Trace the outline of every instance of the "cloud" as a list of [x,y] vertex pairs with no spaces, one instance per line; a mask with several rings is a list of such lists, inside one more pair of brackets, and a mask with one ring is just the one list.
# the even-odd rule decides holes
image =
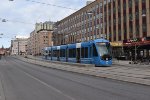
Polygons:
[[[8,0],[3,0],[5,1],[1,2],[0,11],[0,18],[8,19],[8,22],[4,23],[0,22],[0,33],[4,33],[5,36],[3,37],[8,37],[10,38],[1,39],[0,37],[0,46],[1,46],[3,42],[6,46],[6,47],[10,46],[9,42],[5,42],[8,41],[10,41],[11,38],[14,38],[14,34],[26,36],[29,36],[30,32],[32,32],[34,29],[36,21],[37,22],[53,21],[58,21],[66,17],[76,11],[74,10],[68,9],[56,7],[54,6],[40,4],[25,0],[15,0],[12,2],[11,2]],[[36,1],[43,2],[51,4],[56,4],[54,5],[62,6],[75,9],[79,9],[86,5],[86,0],[33,0]]]

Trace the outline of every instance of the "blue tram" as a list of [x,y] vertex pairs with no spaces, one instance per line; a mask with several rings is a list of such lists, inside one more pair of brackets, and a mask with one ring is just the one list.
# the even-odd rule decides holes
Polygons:
[[93,40],[86,42],[77,43],[64,45],[48,47],[44,48],[44,57],[45,59],[58,61],[67,62],[81,63],[90,64],[95,64],[95,66],[110,66],[112,65],[111,48],[109,41],[104,39],[95,39],[97,40]]

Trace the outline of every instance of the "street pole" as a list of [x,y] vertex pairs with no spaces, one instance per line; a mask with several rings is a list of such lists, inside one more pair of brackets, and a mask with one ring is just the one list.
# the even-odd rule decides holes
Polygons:
[[122,44],[122,54],[124,57],[124,52],[123,41]]
[[136,42],[135,44],[135,62],[136,60]]
[[19,54],[19,40],[18,42],[18,56]]

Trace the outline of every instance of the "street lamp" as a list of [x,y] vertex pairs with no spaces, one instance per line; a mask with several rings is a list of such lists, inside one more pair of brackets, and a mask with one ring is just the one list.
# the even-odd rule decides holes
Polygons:
[[146,17],[146,14],[142,14],[142,17]]
[[[137,58],[137,48],[138,48],[135,42],[135,62]],[[142,17],[146,17],[146,13],[142,13]]]
[[6,19],[2,19],[2,22],[6,22],[7,20]]

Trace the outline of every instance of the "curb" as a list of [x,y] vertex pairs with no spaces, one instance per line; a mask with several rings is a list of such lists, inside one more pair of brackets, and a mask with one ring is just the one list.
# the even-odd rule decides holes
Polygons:
[[[33,60],[46,62],[58,64],[68,65],[82,67],[95,67],[95,65],[93,64],[89,64],[77,63],[69,62],[55,61],[46,60],[38,59],[34,58],[36,59],[32,58],[24,58],[27,59],[32,59]],[[23,57],[22,56],[22,58],[23,58]]]

